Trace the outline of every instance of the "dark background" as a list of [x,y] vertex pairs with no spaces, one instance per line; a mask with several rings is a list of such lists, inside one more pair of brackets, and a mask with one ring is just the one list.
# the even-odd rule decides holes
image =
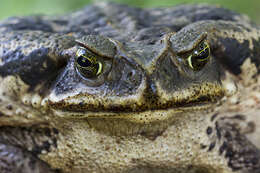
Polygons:
[[[38,14],[61,14],[66,12],[73,11],[86,5],[89,3],[94,2],[93,0],[0,0],[0,19],[2,19],[10,16]],[[140,7],[161,7],[172,6],[177,4],[190,3],[206,3],[219,5],[227,8],[232,9],[238,12],[246,14],[255,21],[260,24],[260,0],[112,0],[114,1]]]

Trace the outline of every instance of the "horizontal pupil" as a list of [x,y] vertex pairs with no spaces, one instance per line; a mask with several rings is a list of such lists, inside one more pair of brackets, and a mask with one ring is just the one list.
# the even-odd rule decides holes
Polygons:
[[206,49],[199,54],[200,55],[195,56],[195,58],[202,60],[206,59],[207,57],[208,59],[209,53],[209,49],[208,48]]
[[86,58],[82,56],[80,56],[79,58],[78,56],[77,63],[82,67],[88,67],[92,65],[92,63]]

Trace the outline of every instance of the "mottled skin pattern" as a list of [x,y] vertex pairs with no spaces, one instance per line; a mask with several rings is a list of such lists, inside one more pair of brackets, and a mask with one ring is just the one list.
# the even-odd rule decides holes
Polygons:
[[[149,172],[172,173],[229,173],[233,172],[260,173],[260,139],[257,134],[260,125],[259,110],[251,110],[250,117],[245,111],[228,111],[224,98],[235,93],[235,85],[230,81],[241,74],[241,66],[248,58],[256,68],[260,62],[260,30],[247,17],[219,7],[204,5],[185,5],[169,8],[141,9],[110,3],[102,3],[88,6],[81,10],[64,16],[54,17],[41,16],[13,17],[0,22],[0,173],[70,172],[143,173]],[[83,78],[75,68],[76,53],[79,48],[85,48],[95,54],[104,65],[101,74],[93,78]],[[197,71],[190,67],[187,58],[202,43],[210,45],[210,57],[205,66]]]

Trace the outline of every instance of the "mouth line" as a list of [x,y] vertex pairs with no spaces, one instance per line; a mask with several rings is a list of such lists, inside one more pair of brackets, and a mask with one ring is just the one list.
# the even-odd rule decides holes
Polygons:
[[204,103],[198,103],[194,104],[194,103],[187,104],[183,106],[168,107],[164,108],[159,108],[140,110],[135,111],[131,110],[123,110],[125,111],[117,110],[94,110],[96,111],[90,110],[83,110],[85,111],[79,110],[66,110],[58,109],[53,111],[60,117],[67,118],[126,118],[130,116],[137,116],[139,117],[146,114],[150,114],[166,113],[170,112],[174,113],[175,112],[196,111],[205,110],[213,106],[215,102],[206,102]]
[[63,102],[54,103],[50,102],[49,106],[54,110],[60,110],[65,112],[86,113],[86,114],[91,113],[97,113],[101,112],[108,113],[112,113],[116,114],[121,113],[138,113],[150,111],[164,111],[170,109],[176,109],[189,108],[212,104],[216,103],[219,99],[217,98],[203,97],[199,97],[193,100],[183,100],[178,102],[174,102],[170,101],[162,103],[160,102],[156,102],[152,104],[147,103],[147,102],[143,104],[134,103],[118,104],[111,104],[107,105],[99,104],[100,105],[92,104],[81,104],[81,102],[78,104],[67,104]]

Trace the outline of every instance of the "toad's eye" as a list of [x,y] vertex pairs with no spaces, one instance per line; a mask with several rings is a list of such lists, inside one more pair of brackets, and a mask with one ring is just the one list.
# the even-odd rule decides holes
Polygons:
[[103,67],[102,62],[99,61],[97,56],[85,49],[81,48],[77,51],[76,55],[75,64],[76,68],[81,75],[86,78],[92,78],[97,77],[100,73],[101,75],[102,69]]
[[188,60],[187,58],[188,64],[192,69],[196,71],[200,70],[205,66],[208,61],[210,57],[210,50],[209,46],[206,42],[202,42],[192,53],[188,58]]

